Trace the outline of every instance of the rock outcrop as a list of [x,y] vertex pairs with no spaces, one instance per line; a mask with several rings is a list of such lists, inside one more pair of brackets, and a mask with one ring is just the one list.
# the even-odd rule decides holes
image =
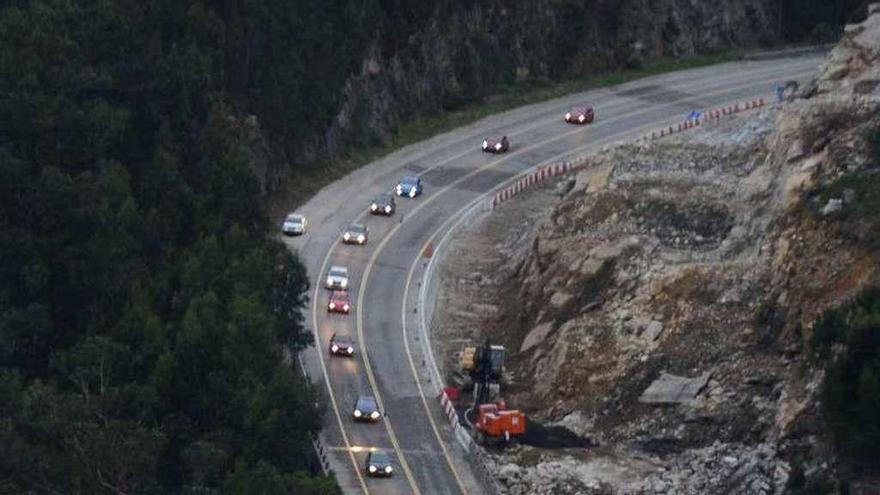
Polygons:
[[[790,102],[654,144],[624,146],[595,155],[590,166],[533,232],[516,235],[530,244],[499,240],[506,252],[526,251],[497,272],[499,317],[471,324],[512,351],[507,363],[511,378],[505,398],[535,419],[558,424],[597,441],[601,447],[589,453],[557,452],[523,446],[496,456],[498,475],[510,493],[781,493],[793,472],[811,479],[835,479],[838,467],[828,432],[820,419],[818,397],[824,369],[809,358],[812,326],[819,315],[880,281],[878,249],[859,232],[859,222],[844,224],[841,220],[865,192],[845,189],[828,196],[842,176],[880,173],[880,100],[874,95],[880,82],[880,5],[864,23],[850,28],[815,80]],[[850,485],[850,493],[877,493],[880,488],[866,480]]]
[[399,29],[408,35],[404,38],[387,39],[392,36],[381,30],[366,51],[359,72],[350,77],[345,88],[342,105],[321,146],[332,153],[349,144],[370,144],[383,140],[404,114],[428,113],[479,97],[500,85],[555,80],[562,77],[587,76],[657,58],[692,55],[733,48],[749,48],[772,44],[778,37],[778,3],[767,0],[623,0],[602,0],[580,4],[543,0],[520,2],[493,0],[486,2],[435,2],[433,8],[420,9],[426,15],[403,21],[413,24]]

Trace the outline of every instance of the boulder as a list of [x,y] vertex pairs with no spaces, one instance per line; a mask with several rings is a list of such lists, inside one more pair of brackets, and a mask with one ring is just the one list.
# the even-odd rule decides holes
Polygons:
[[562,292],[555,292],[551,297],[549,301],[551,306],[558,309],[564,307],[568,302],[572,300],[573,296],[570,294]]
[[673,375],[663,372],[659,378],[652,383],[642,394],[639,398],[639,402],[649,404],[680,404],[688,402],[694,399],[706,385],[712,373],[707,372],[695,378],[690,378]]
[[520,348],[520,352],[523,352],[543,342],[554,330],[554,322],[547,322],[534,327],[526,336]]
[[821,211],[824,216],[841,211],[843,207],[843,200],[838,198],[831,198]]
[[642,333],[641,337],[649,342],[655,341],[664,328],[661,322],[655,320],[651,321]]

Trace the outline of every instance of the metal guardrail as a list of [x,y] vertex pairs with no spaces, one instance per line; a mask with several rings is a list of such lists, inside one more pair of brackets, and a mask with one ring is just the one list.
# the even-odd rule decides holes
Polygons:
[[743,59],[756,61],[795,57],[826,53],[832,49],[836,44],[831,43],[821,45],[794,47],[756,51],[752,52],[748,52],[743,55]]
[[[327,476],[332,472],[327,451],[324,447],[319,435],[310,434],[310,441],[313,447],[317,461],[324,475]],[[305,379],[312,385],[312,380],[299,355],[297,353],[296,360]],[[284,362],[288,364],[292,365],[293,361],[293,355],[289,347],[284,347]]]

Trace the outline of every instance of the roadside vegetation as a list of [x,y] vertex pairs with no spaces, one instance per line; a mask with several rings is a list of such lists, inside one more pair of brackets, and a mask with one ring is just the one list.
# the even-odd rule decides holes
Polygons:
[[842,453],[861,464],[877,467],[880,438],[880,424],[877,420],[880,416],[880,288],[875,287],[865,291],[853,301],[839,308],[828,311],[819,319],[814,327],[813,345],[818,357],[827,364],[826,376],[822,392],[822,410],[835,438],[835,443]]
[[[211,9],[179,2],[102,2],[38,0],[0,9],[0,299],[0,493],[339,494],[335,480],[314,475],[310,437],[321,425],[315,390],[282,358],[312,341],[301,320],[308,284],[303,266],[283,246],[267,239],[265,200],[227,116],[229,88],[261,87],[254,105],[267,105],[292,88],[273,88],[275,61],[297,41],[284,39],[289,30],[271,31],[283,5],[250,10],[223,23]],[[253,51],[262,55],[249,71],[225,70],[227,60],[239,47],[212,35],[220,28],[242,33],[255,24],[268,29],[267,42]],[[311,88],[302,88],[290,98],[333,97]],[[297,104],[289,112],[310,113]]]

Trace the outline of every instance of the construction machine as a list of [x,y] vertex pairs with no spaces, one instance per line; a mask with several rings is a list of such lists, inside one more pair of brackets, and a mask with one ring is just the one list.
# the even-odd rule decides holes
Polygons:
[[487,341],[479,347],[466,347],[461,355],[461,371],[466,376],[462,388],[466,390],[474,389],[475,403],[485,403],[498,396],[503,378],[505,348],[500,345],[492,345]]
[[473,388],[473,410],[477,416],[474,426],[474,436],[479,444],[498,444],[510,442],[512,438],[525,432],[525,414],[518,410],[508,410],[505,403],[499,399],[504,370],[504,347],[500,345],[491,345],[487,339],[480,347],[466,347],[461,356],[462,371],[467,375]]
[[478,416],[474,426],[474,436],[478,444],[486,445],[490,444],[495,445],[508,443],[516,436],[525,433],[526,421],[525,414],[518,410],[508,410],[503,400],[496,403],[480,404],[477,409]]

